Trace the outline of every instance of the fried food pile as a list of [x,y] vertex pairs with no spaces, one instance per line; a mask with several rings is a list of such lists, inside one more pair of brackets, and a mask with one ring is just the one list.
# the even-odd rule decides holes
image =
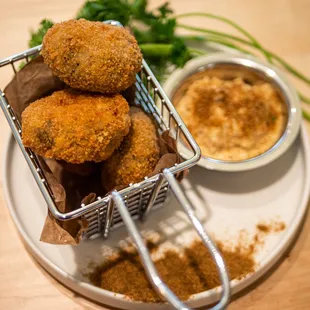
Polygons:
[[53,26],[47,33],[44,39],[41,53],[45,62],[54,74],[67,85],[63,90],[57,91],[48,96],[35,101],[26,108],[22,115],[22,137],[25,147],[29,147],[37,154],[43,157],[57,160],[74,171],[74,165],[97,163],[102,163],[102,178],[103,186],[107,191],[116,187],[138,182],[153,171],[160,157],[160,150],[156,127],[151,118],[138,107],[130,107],[127,101],[120,93],[132,86],[135,82],[136,73],[141,69],[142,55],[135,39],[127,30],[121,27],[83,20],[71,20]]

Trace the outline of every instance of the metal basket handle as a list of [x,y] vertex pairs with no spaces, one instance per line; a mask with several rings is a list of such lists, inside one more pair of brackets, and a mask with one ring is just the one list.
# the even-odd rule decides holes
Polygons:
[[[114,202],[117,207],[125,225],[137,248],[139,254],[141,258],[144,269],[154,289],[176,309],[189,310],[191,309],[178,299],[162,280],[159,275],[152,260],[140,233],[135,225],[125,204],[121,196],[117,191],[113,191],[111,195]],[[218,310],[225,309],[229,301],[230,295],[230,285],[229,278],[223,258],[215,245],[204,229],[202,225],[195,215],[192,207],[189,201],[186,197],[178,183],[168,168],[163,171],[163,176],[169,184],[171,189],[202,240],[205,246],[207,247],[216,263],[223,289],[221,298],[218,304],[209,309],[212,310]]]

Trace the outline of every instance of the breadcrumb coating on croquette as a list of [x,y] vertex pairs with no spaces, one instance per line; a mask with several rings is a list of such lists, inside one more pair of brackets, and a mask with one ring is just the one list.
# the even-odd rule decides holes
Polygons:
[[157,132],[155,125],[151,119],[140,109],[136,107],[131,107],[130,109],[131,125],[130,132],[124,139],[119,149],[117,149],[109,159],[103,163],[102,170],[102,179],[103,187],[108,191],[118,186],[126,185],[138,182],[153,171],[160,158],[160,150]]
[[141,70],[142,55],[136,39],[125,28],[110,25],[99,22],[93,22],[82,19],[78,20],[71,20],[56,24],[50,28],[44,37],[41,54],[45,62],[57,77],[72,87],[80,90],[107,93],[118,93],[130,87],[135,81],[135,74]]
[[129,106],[126,100],[120,95],[106,96],[99,94],[94,94],[84,93],[70,89],[67,89],[55,92],[50,96],[40,99],[36,101],[26,108],[22,115],[22,137],[24,145],[31,148],[36,153],[46,158],[52,158],[76,164],[78,164],[88,161],[100,162],[108,158],[120,144],[124,137],[128,134],[130,126]]

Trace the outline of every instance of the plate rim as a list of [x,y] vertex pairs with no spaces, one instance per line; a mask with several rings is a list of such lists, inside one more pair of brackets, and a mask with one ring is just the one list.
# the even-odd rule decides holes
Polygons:
[[[167,309],[168,305],[164,303],[162,304],[151,304],[130,300],[124,295],[112,292],[96,287],[89,283],[78,280],[50,261],[28,235],[24,228],[15,211],[13,204],[10,199],[10,192],[6,176],[8,167],[8,151],[11,143],[15,141],[10,131],[4,143],[2,158],[2,170],[1,177],[3,181],[3,190],[6,206],[8,210],[21,239],[26,243],[28,252],[35,258],[44,269],[65,286],[78,293],[97,302],[104,304],[109,305],[108,300],[114,301],[115,306],[123,308],[130,306],[136,309],[143,309],[146,305],[151,309]],[[295,215],[294,220],[285,232],[281,240],[265,260],[263,260],[255,271],[239,281],[232,280],[232,295],[236,294],[255,282],[260,278],[275,265],[289,247],[303,221],[305,215],[308,208],[308,204],[310,191],[310,146],[307,131],[304,123],[302,123],[300,134],[300,144],[303,148],[305,167],[305,171],[304,191],[300,198],[299,212]],[[185,303],[193,307],[208,305],[218,300],[222,290],[218,288],[214,288],[194,295]],[[107,299],[106,301],[98,300],[98,296]]]

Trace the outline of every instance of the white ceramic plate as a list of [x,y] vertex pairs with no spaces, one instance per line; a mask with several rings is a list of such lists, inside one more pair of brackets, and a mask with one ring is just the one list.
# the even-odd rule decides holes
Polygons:
[[[281,157],[268,166],[252,171],[237,173],[229,173],[210,171],[197,167],[193,168],[189,177],[184,182],[186,192],[192,200],[200,219],[208,231],[217,238],[235,241],[241,229],[246,229],[250,234],[254,233],[257,222],[269,222],[276,219],[285,222],[287,227],[283,232],[266,236],[265,243],[256,254],[255,258],[259,265],[256,271],[244,279],[232,282],[233,294],[251,284],[266,272],[281,256],[288,247],[301,224],[306,211],[309,192],[309,153],[308,138],[304,128],[291,148]],[[48,245],[39,241],[41,231],[47,211],[44,201],[25,161],[13,138],[9,136],[4,149],[3,170],[4,191],[8,207],[17,228],[33,255],[43,267],[61,282],[73,290],[103,304],[125,309],[170,309],[169,305],[161,304],[148,305],[131,301],[119,295],[92,286],[83,275],[90,262],[101,262],[109,247],[117,245],[119,241],[127,237],[126,228],[121,228],[113,232],[108,240],[99,239],[83,242],[78,247]],[[153,212],[144,224],[139,224],[140,229],[144,229],[160,231],[166,239],[178,244],[182,244],[192,238],[191,228],[180,210],[175,200],[171,198],[164,208]],[[191,307],[204,306],[213,302],[219,297],[219,290],[210,290],[193,296],[188,303]]]

